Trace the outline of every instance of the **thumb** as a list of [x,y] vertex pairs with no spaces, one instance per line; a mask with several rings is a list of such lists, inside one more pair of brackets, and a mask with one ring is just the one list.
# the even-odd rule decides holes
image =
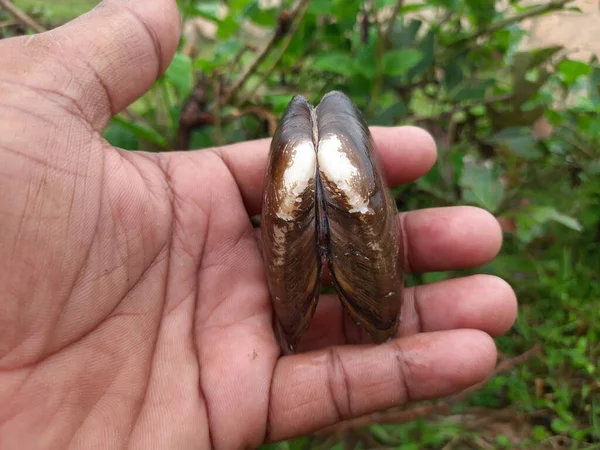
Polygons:
[[90,12],[58,28],[39,35],[4,40],[0,46],[0,60],[10,61],[8,73],[2,73],[3,80],[53,94],[58,94],[61,100],[65,100],[68,108],[73,108],[81,115],[98,131],[102,130],[110,118],[145,93],[168,66],[176,50],[180,35],[181,22],[175,0],[105,0]]

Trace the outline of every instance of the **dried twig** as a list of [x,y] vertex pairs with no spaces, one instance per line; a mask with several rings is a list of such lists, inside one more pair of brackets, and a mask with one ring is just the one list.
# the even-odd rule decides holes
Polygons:
[[484,440],[484,439],[479,436],[474,436],[473,439],[474,443],[478,445],[481,449],[488,450],[494,450],[495,447],[490,444]]
[[184,103],[181,110],[179,125],[173,147],[179,150],[188,149],[192,131],[199,127],[211,125],[215,124],[215,118],[208,110],[208,104],[206,88],[206,80],[201,79],[196,85],[189,96]]
[[459,435],[455,435],[441,450],[450,450],[456,444],[460,441],[460,437]]
[[279,15],[276,29],[271,38],[263,47],[246,69],[224,96],[221,99],[223,106],[234,98],[249,78],[257,69],[280,39],[289,31],[289,25],[294,19],[302,8],[308,4],[310,0],[298,0],[290,11],[285,10]]
[[274,134],[277,126],[277,118],[275,114],[267,109],[263,107],[259,106],[250,106],[240,110],[235,109],[229,114],[233,117],[239,117],[247,115],[254,115],[268,124],[268,132],[271,137]]
[[17,7],[9,0],[0,0],[0,6],[7,10],[11,15],[26,26],[32,29],[39,34],[47,30],[39,24],[32,18],[27,14]]
[[0,29],[13,26],[18,24],[21,22],[17,22],[19,21],[8,19],[10,20],[7,20],[0,22]]
[[534,347],[519,355],[513,358],[507,359],[498,364],[490,376],[485,380],[468,388],[444,401],[440,401],[436,403],[418,406],[403,410],[390,410],[371,414],[330,426],[318,432],[318,435],[328,434],[334,432],[341,432],[356,428],[368,426],[373,423],[400,423],[414,420],[421,417],[444,413],[450,411],[452,405],[464,399],[474,392],[480,389],[495,376],[509,371],[536,355],[541,351],[541,347],[537,343]]

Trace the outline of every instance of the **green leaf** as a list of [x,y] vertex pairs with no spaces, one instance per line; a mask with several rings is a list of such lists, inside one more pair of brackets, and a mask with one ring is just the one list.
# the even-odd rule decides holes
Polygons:
[[113,118],[113,122],[129,131],[139,139],[146,141],[162,148],[166,148],[168,145],[166,138],[149,126],[132,121],[127,120],[118,115]]
[[552,420],[551,425],[552,430],[556,433],[559,434],[567,433],[571,427],[570,425],[561,419],[557,418],[556,418]]
[[496,13],[495,8],[496,0],[465,0],[465,3],[469,11],[473,17],[474,21],[477,26],[484,26],[490,23],[493,19]]
[[358,50],[353,66],[357,72],[358,72],[370,81],[374,81],[377,75],[377,61],[376,56],[375,41],[373,40],[367,45],[361,45]]
[[332,12],[332,2],[329,0],[312,0],[309,5],[308,10],[309,12],[318,16],[325,15],[330,15]]
[[399,15],[401,16],[407,13],[419,11],[419,10],[430,7],[429,6],[429,5],[425,3],[420,3],[422,4],[411,4],[405,5],[400,8]]
[[382,95],[379,100],[376,111],[373,116],[368,121],[369,125],[374,125],[389,126],[396,125],[398,118],[405,116],[408,112],[408,110],[402,99],[390,93],[387,95]]
[[278,8],[274,8],[264,9],[260,8],[257,3],[249,12],[247,15],[250,20],[254,23],[260,26],[265,27],[274,27],[277,22],[277,18]]
[[591,101],[596,105],[600,105],[600,66],[595,66],[589,78],[588,95]]
[[213,147],[216,144],[214,140],[214,126],[203,126],[193,131],[190,140],[189,149],[201,149]]
[[265,96],[265,100],[272,105],[271,108],[276,115],[281,115],[293,97],[293,94],[270,94]]
[[501,447],[499,448],[511,448],[512,444],[511,440],[505,435],[502,434],[498,434],[495,439],[496,443]]
[[514,155],[527,160],[533,160],[540,159],[543,155],[543,154],[536,139],[532,136],[530,127],[509,127],[497,133],[487,140],[489,143],[499,147],[499,149],[507,151]]
[[462,5],[463,2],[460,0],[429,0],[430,4],[440,6],[453,11],[458,12],[458,10]]
[[430,30],[422,39],[417,47],[421,52],[423,56],[420,60],[407,74],[408,79],[411,80],[423,74],[433,65],[435,56],[435,45],[436,39],[434,30]]
[[493,213],[497,210],[504,196],[504,186],[495,176],[491,168],[481,165],[471,163],[464,166],[460,184],[463,188],[463,197],[465,201],[476,204],[484,208]]
[[349,54],[343,53],[325,53],[316,56],[315,60],[313,65],[314,69],[345,75],[352,75],[355,70],[354,61]]
[[576,231],[581,232],[583,228],[579,222],[574,218],[559,212],[553,207],[547,206],[540,206],[538,207],[532,208],[532,217],[540,223],[544,223],[548,221],[554,221],[563,225],[571,229]]
[[390,38],[394,48],[400,49],[412,47],[416,39],[419,30],[423,22],[417,19],[412,19],[406,26],[403,21],[395,21]]
[[331,1],[333,7],[332,11],[336,18],[345,28],[346,26],[350,27],[355,23],[357,14],[359,13],[362,7],[361,2],[342,0]]
[[453,95],[451,95],[451,99],[455,101],[467,101],[482,100],[485,98],[488,87],[493,84],[493,80],[488,80],[481,82],[467,82],[463,83],[461,87],[457,89],[455,89]]
[[379,442],[388,443],[394,440],[386,427],[378,424],[373,424],[368,427],[370,432]]
[[550,60],[550,58],[563,48],[560,46],[545,47],[547,48],[536,49],[529,51],[516,53],[513,60],[512,67],[513,76],[515,80],[526,78],[526,73],[533,69]]
[[585,76],[590,74],[592,70],[591,66],[582,62],[573,60],[569,60],[565,59],[559,63],[557,68],[564,82],[569,86],[574,85],[580,77]]
[[463,78],[463,70],[460,63],[458,59],[452,59],[449,63],[445,68],[444,77],[444,83],[447,90],[452,90],[458,86],[462,82]]
[[192,61],[188,56],[178,51],[165,73],[165,77],[178,89],[179,93],[182,97],[187,97],[191,91],[193,84],[193,74]]
[[544,440],[548,439],[549,435],[547,429],[544,427],[538,425],[533,427],[532,432],[533,437],[536,441],[540,442]]
[[112,120],[104,131],[103,136],[110,144],[116,147],[127,150],[139,150],[139,142],[134,132],[118,123],[117,121]]
[[217,38],[223,40],[229,39],[232,36],[237,33],[240,26],[240,23],[236,15],[229,13],[221,22],[217,30]]
[[424,55],[420,50],[412,49],[406,49],[404,50],[391,51],[383,55],[383,70],[385,74],[392,76],[402,75],[417,65]]
[[379,10],[388,7],[392,7],[396,5],[397,1],[398,0],[375,0],[374,3],[376,10]]
[[252,6],[252,4],[256,3],[256,0],[228,0],[227,3],[231,12],[236,13],[243,12],[247,7]]
[[203,2],[199,4],[194,4],[191,8],[192,14],[211,20],[215,22],[219,22],[220,2],[217,1],[213,2]]
[[455,202],[456,200],[453,190],[449,190],[444,188],[445,185],[439,164],[434,164],[431,170],[430,170],[423,176],[416,180],[416,184],[420,190],[430,193],[433,195],[450,203]]
[[208,54],[197,58],[193,63],[193,67],[206,72],[209,72],[216,68],[231,61],[240,50],[243,44],[237,39],[233,38],[222,42],[217,45],[212,54]]
[[516,217],[517,221],[517,237],[523,242],[528,243],[533,239],[542,236],[544,232],[544,226],[551,222],[559,223],[575,231],[581,232],[583,228],[579,222],[574,218],[559,212],[554,206],[534,206],[536,205],[521,209]]

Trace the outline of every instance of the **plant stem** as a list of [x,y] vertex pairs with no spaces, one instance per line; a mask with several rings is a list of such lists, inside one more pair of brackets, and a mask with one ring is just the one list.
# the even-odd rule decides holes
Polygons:
[[15,6],[10,0],[0,0],[0,6],[7,10],[8,12],[20,22],[32,29],[39,34],[47,30],[39,24],[32,18],[20,9]]
[[384,40],[386,43],[388,42],[390,37],[393,30],[393,27],[400,10],[403,6],[404,4],[404,0],[397,0],[397,2],[388,21],[387,27],[385,29],[384,36]]
[[309,6],[309,2],[307,1],[301,5],[301,9],[298,11],[296,19],[293,23],[273,60],[271,64],[262,74],[261,78],[254,87],[253,87],[237,102],[241,105],[248,101],[271,74],[275,69],[277,65],[285,53],[297,31]]
[[286,28],[290,22],[294,20],[300,10],[308,4],[310,0],[298,0],[289,12],[284,11],[279,15],[277,27],[271,38],[263,47],[242,75],[236,81],[229,91],[221,97],[222,105],[224,105],[234,98],[247,81],[250,76],[254,73],[283,35],[287,32]]
[[456,46],[461,45],[467,42],[475,40],[484,35],[490,34],[505,28],[510,25],[545,13],[553,10],[560,9],[566,4],[575,0],[552,0],[545,4],[535,6],[523,12],[492,23],[488,26],[481,29],[469,36],[454,41],[451,45]]
[[371,5],[371,10],[376,26],[378,39],[377,46],[377,70],[376,77],[371,94],[371,98],[367,108],[367,115],[370,115],[373,111],[378,102],[383,82],[383,57],[386,51],[389,47],[389,39],[395,22],[400,10],[404,4],[404,0],[398,0],[387,23],[386,27],[382,29],[379,23],[377,15],[377,11],[373,5]]

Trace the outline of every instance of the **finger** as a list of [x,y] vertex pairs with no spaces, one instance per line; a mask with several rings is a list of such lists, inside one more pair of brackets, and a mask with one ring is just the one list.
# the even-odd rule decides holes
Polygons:
[[[407,336],[425,332],[445,331],[455,329],[478,329],[492,336],[502,335],[513,325],[517,312],[517,301],[513,289],[503,280],[494,276],[481,274],[467,277],[452,279],[430,284],[405,289],[399,331],[399,336]],[[342,345],[356,342],[371,343],[370,339],[360,334],[358,329],[348,318],[337,295],[322,295],[310,326],[302,339],[298,351],[303,352],[335,345]]]
[[400,232],[403,237],[405,258],[404,264],[408,271],[412,273],[452,270],[475,267],[490,261],[499,253],[502,243],[502,233],[499,223],[493,215],[483,209],[469,206],[450,207],[423,209],[400,214]]
[[451,331],[421,334],[396,340],[377,346],[351,346],[331,347],[325,350],[280,358],[276,367],[271,387],[271,399],[269,407],[269,440],[276,441],[309,433],[329,425],[376,411],[402,405],[406,403],[450,395],[485,379],[493,370],[496,359],[496,350],[493,340],[484,332],[473,330],[455,330]]
[[10,81],[22,83],[22,73],[32,73],[31,79],[26,82],[41,92],[59,93],[63,99],[70,99],[66,105],[85,117],[96,130],[101,130],[113,114],[121,110],[143,94],[166,68],[172,58],[178,44],[180,29],[180,20],[176,2],[172,0],[106,0],[88,13],[59,28],[35,37],[13,41],[14,70],[9,72],[15,79]]
[[498,277],[484,274],[478,274],[439,282],[411,288],[406,290],[400,335],[407,335],[426,332],[471,328],[481,330],[494,337],[499,336],[507,332],[514,323],[517,313],[517,299],[514,291],[507,282]]
[[[394,186],[414,180],[429,171],[435,162],[437,154],[434,140],[427,132],[419,128],[410,126],[402,127],[370,127],[371,131],[378,150],[378,157],[389,185]],[[270,139],[262,139],[216,148],[211,150],[219,155],[228,167],[235,179],[242,195],[249,214],[254,215],[260,212],[264,177],[270,143]]]

